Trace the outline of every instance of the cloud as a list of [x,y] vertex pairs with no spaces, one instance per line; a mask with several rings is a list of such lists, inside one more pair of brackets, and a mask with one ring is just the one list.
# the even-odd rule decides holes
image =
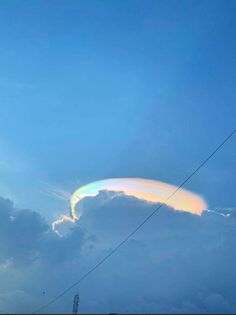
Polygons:
[[[214,212],[206,212],[201,216],[176,211],[165,206],[142,229],[105,263],[76,288],[48,308],[44,312],[70,312],[74,293],[79,292],[81,297],[80,312],[149,313],[231,313],[236,311],[235,295],[236,291],[236,270],[234,264],[236,257],[236,239],[235,216],[224,217]],[[10,312],[31,312],[48,301],[74,282],[103,257],[153,210],[153,205],[121,194],[111,196],[105,191],[93,198],[85,198],[83,202],[84,214],[78,223],[66,226],[69,231],[64,237],[59,237],[51,231],[50,225],[38,213],[31,210],[18,210],[10,200],[0,198],[0,308]]]
[[[111,178],[93,182],[79,188],[70,196],[70,215],[60,215],[60,217],[52,223],[52,229],[58,233],[57,225],[67,222],[74,223],[81,218],[82,213],[80,205],[83,199],[87,197],[96,197],[101,191],[114,192],[127,196],[131,196],[143,201],[150,203],[162,203],[176,210],[185,211],[200,215],[207,207],[207,205],[203,198],[193,193],[182,188],[180,189],[176,186],[154,180],[139,178]],[[178,194],[173,193],[178,190]]]
[[33,257],[35,251],[39,245],[40,239],[45,231],[48,230],[48,227],[40,215],[36,212],[29,210],[25,210],[17,211],[14,207],[13,203],[9,200],[4,199],[0,197],[0,208],[1,214],[0,227],[1,233],[0,258],[0,262],[4,261],[7,259],[12,259],[20,263],[24,263]]

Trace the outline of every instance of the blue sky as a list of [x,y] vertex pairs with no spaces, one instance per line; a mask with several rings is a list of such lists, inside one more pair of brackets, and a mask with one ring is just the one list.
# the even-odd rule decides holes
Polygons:
[[[0,196],[11,199],[17,208],[29,208],[38,213],[47,224],[69,206],[67,202],[55,199],[47,193],[51,188],[62,189],[71,192],[83,184],[100,179],[114,177],[139,177],[155,179],[177,185],[214,149],[223,138],[235,128],[236,106],[235,84],[236,62],[236,38],[235,1],[143,1],[137,0],[101,1],[60,1],[32,1],[2,0],[0,4],[0,171]],[[235,209],[235,175],[236,141],[234,137],[185,187],[203,196],[211,209]],[[14,283],[19,286],[27,287],[19,278]],[[132,221],[133,213],[127,211],[127,219]],[[105,301],[103,311],[111,312],[108,308]],[[99,237],[99,232],[92,229],[91,233]],[[228,305],[226,311],[236,309]],[[148,306],[144,306],[143,311],[149,311]],[[12,257],[4,256],[3,262]],[[111,211],[111,222],[114,215]],[[132,310],[132,305],[126,308]]]

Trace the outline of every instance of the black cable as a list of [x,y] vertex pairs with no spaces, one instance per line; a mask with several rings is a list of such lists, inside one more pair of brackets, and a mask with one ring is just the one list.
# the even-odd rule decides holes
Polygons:
[[108,254],[101,260],[92,268],[87,272],[79,279],[66,289],[50,301],[42,306],[31,314],[35,314],[44,309],[55,302],[85,279],[87,277],[102,264],[111,256],[128,240],[158,211],[161,207],[181,189],[185,184],[187,182],[207,163],[224,144],[236,133],[236,129],[234,129],[220,144],[195,170],[169,195],[167,199],[166,199],[149,215],[129,234]]

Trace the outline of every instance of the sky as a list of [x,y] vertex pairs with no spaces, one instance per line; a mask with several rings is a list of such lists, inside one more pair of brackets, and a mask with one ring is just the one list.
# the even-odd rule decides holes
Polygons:
[[[69,197],[77,188],[94,181],[110,178],[142,178],[160,181],[177,186],[198,166],[235,127],[236,38],[235,1],[182,0],[178,1],[126,0],[113,1],[103,0],[61,0],[33,1],[1,0],[0,5],[0,184],[0,309],[9,312],[31,312],[63,290],[102,257],[153,209],[153,205],[133,197],[102,192],[94,197],[88,197],[83,201],[84,215],[76,224],[68,224],[65,235],[61,238],[51,230],[51,224],[59,215],[68,213],[69,200],[59,198],[60,192]],[[236,257],[236,202],[235,198],[236,140],[234,136],[185,187],[205,199],[211,213],[206,211],[200,216],[166,207],[136,235],[105,265],[76,289],[44,312],[70,312],[74,292],[81,292],[81,312],[144,312],[187,313],[236,312],[236,274],[233,262]]]

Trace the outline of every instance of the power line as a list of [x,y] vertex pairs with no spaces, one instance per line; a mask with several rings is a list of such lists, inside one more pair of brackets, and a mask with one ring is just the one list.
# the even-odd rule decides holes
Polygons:
[[130,233],[108,254],[96,264],[87,272],[82,276],[75,282],[70,286],[59,294],[57,296],[47,303],[43,305],[35,311],[34,310],[33,314],[39,313],[37,312],[41,311],[49,306],[59,299],[76,286],[86,278],[101,265],[109,258],[125,243],[154,215],[157,211],[183,187],[201,168],[209,161],[226,142],[236,133],[236,129],[234,129],[216,148],[194,171],[168,196],[153,212],[149,215]]

